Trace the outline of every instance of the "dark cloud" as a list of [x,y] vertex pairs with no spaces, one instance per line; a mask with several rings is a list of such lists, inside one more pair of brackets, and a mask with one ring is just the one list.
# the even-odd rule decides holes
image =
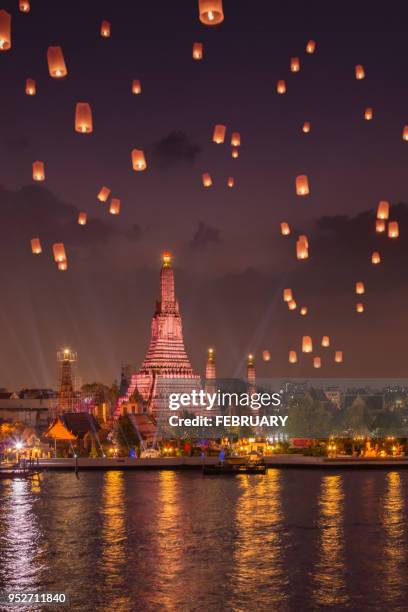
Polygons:
[[197,158],[201,151],[201,147],[190,141],[186,133],[182,131],[173,131],[153,145],[152,158],[153,164],[158,167],[164,168],[178,164],[193,163]]
[[209,225],[201,221],[200,221],[196,230],[190,243],[191,248],[198,248],[205,247],[211,244],[218,244],[221,242],[220,231],[216,228]]

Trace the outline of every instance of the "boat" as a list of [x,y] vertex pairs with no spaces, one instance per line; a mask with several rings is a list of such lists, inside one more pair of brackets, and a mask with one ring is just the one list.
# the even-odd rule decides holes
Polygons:
[[265,474],[267,470],[267,465],[262,460],[256,459],[257,460],[247,459],[243,457],[238,460],[235,458],[227,459],[223,461],[220,461],[216,464],[203,465],[203,475],[220,475],[225,474],[229,475],[246,474]]

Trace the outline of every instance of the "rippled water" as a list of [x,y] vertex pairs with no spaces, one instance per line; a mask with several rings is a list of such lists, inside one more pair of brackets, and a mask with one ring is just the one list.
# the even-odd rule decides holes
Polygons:
[[78,481],[72,473],[51,473],[43,475],[39,482],[12,481],[0,483],[0,590],[67,591],[74,610],[113,610],[117,612],[139,610],[233,610],[408,610],[407,566],[408,548],[406,517],[407,509],[408,473],[379,471],[328,472],[317,470],[269,470],[268,476],[203,477],[197,472],[122,472],[118,471],[81,473]]

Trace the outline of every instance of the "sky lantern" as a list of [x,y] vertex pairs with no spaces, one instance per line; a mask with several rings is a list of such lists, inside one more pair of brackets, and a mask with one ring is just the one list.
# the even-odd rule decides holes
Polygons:
[[263,349],[262,354],[263,361],[268,362],[270,361],[271,356],[269,351],[268,350],[264,350]]
[[364,307],[363,303],[360,302],[356,304],[356,312],[359,313],[363,313],[364,311]]
[[408,125],[405,125],[403,129],[402,137],[404,141],[408,141]]
[[306,306],[302,306],[300,310],[300,314],[303,316],[306,316],[308,311],[308,307]]
[[220,144],[224,143],[226,131],[226,126],[220,124],[216,124],[214,128],[213,137],[213,142]]
[[199,0],[199,18],[201,22],[205,25],[213,26],[222,23],[224,19],[224,15],[223,11],[222,0]]
[[291,233],[289,224],[286,222],[281,222],[280,225],[281,235],[286,236],[291,234],[289,233]]
[[87,224],[87,213],[85,212],[80,212],[78,216],[78,224],[83,226]]
[[289,353],[289,363],[293,364],[297,363],[297,355],[296,351],[292,350],[290,350]]
[[279,94],[285,94],[287,90],[285,80],[279,80],[277,83],[277,87],[276,87],[278,95]]
[[321,346],[325,348],[326,348],[330,346],[330,340],[329,336],[324,336],[322,337]]
[[380,219],[376,219],[376,222],[375,227],[376,233],[384,233],[386,228],[386,225],[384,220]]
[[146,170],[147,166],[144,151],[142,150],[133,149],[132,152],[132,162],[133,170],[138,171],[142,171]]
[[42,253],[42,249],[40,241],[41,240],[37,237],[38,238],[32,238],[30,242],[31,242],[31,249],[32,253],[37,255]]
[[110,214],[114,215],[118,215],[120,212],[120,199],[116,198],[112,198],[110,203],[109,212]]
[[57,266],[59,271],[66,271],[68,268],[68,264],[67,260],[63,260],[65,261],[58,262]]
[[45,174],[44,163],[41,161],[34,161],[32,165],[32,177],[34,181],[44,181],[45,179]]
[[54,243],[52,246],[54,258],[55,262],[60,263],[58,262],[63,262],[67,260],[64,244],[62,243]]
[[212,180],[211,175],[208,173],[203,173],[202,176],[202,182],[203,186],[207,188],[211,187],[213,183]]
[[79,133],[86,134],[92,133],[93,129],[93,120],[91,107],[89,103],[81,102],[76,104],[75,115],[75,131]]
[[300,71],[300,61],[298,57],[292,57],[290,61],[290,68],[291,72],[295,73]]
[[306,53],[311,54],[313,54],[315,51],[316,47],[316,43],[314,40],[310,40],[307,42],[306,49]]
[[57,79],[64,78],[68,74],[61,46],[49,46],[47,52],[47,56],[49,72],[50,76]]
[[307,175],[298,175],[296,178],[296,194],[299,196],[307,196],[310,192],[309,184]]
[[100,32],[101,37],[108,38],[111,36],[111,25],[109,21],[103,20],[105,21],[102,21]]
[[132,93],[136,95],[142,94],[141,93],[142,90],[140,80],[136,79],[133,79],[132,84]]
[[317,369],[320,368],[321,368],[321,358],[319,356],[315,356],[313,360],[313,367]]
[[231,136],[231,145],[234,147],[239,147],[241,144],[241,140],[240,133],[238,132],[233,132]]
[[373,265],[377,265],[380,264],[381,260],[381,257],[379,252],[375,251],[372,253],[371,260]]
[[365,287],[363,282],[361,281],[357,281],[355,285],[355,291],[357,295],[361,295],[365,293]]
[[34,79],[27,79],[26,82],[25,91],[26,95],[31,96],[37,95],[36,94],[36,83]]
[[305,133],[305,134],[310,132],[311,130],[311,125],[309,121],[305,121],[303,124],[302,128],[302,132]]
[[19,0],[19,10],[24,13],[26,13],[30,12],[30,4],[29,0]]
[[228,187],[230,188],[234,187],[235,181],[233,177],[228,177],[227,182]]
[[365,74],[364,67],[361,65],[356,65],[355,68],[355,78],[358,80],[362,80],[365,78]]
[[296,253],[297,259],[301,260],[306,259],[309,257],[308,248],[308,243],[303,238],[305,237],[300,236],[296,243]]
[[373,119],[373,110],[371,107],[367,107],[364,112],[364,116],[365,120],[370,121]]
[[395,239],[399,237],[399,226],[397,221],[389,221],[388,226],[388,237],[394,239]]
[[97,199],[102,202],[106,202],[111,192],[111,190],[107,187],[103,186],[100,190],[97,196]]
[[302,339],[302,352],[307,353],[311,353],[313,350],[312,338],[309,336],[303,336]]
[[0,10],[0,51],[8,51],[11,47],[11,15],[4,10]]
[[233,159],[237,159],[239,156],[239,150],[237,148],[233,148],[231,154]]
[[389,206],[390,208],[389,202],[385,201],[380,201],[377,208],[377,219],[387,220],[389,217]]
[[285,288],[283,291],[283,300],[286,302],[290,302],[293,298],[292,289],[290,288]]
[[337,350],[336,352],[335,350],[335,354],[334,361],[337,363],[342,363],[343,361],[343,352],[339,350]]
[[202,60],[203,58],[203,44],[199,42],[193,42],[192,56],[194,60]]
[[297,308],[297,304],[295,300],[293,299],[291,299],[288,303],[288,309],[291,310],[295,310]]

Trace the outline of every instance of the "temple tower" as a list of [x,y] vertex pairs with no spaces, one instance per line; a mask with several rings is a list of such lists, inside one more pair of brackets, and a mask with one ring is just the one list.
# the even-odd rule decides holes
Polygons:
[[76,401],[76,396],[74,386],[74,379],[73,370],[77,361],[77,353],[72,351],[69,349],[65,349],[57,353],[57,360],[59,365],[58,372],[58,396],[57,411],[60,413],[73,411]]

